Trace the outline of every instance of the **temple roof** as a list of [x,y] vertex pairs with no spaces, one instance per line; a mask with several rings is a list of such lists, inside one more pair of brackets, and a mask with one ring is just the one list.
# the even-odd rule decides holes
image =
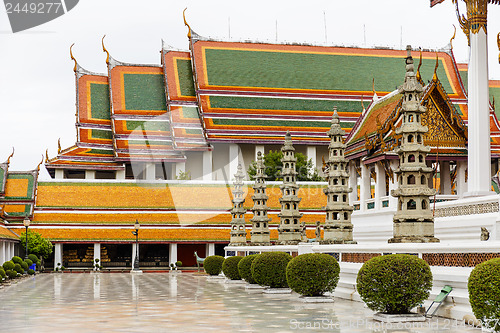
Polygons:
[[5,192],[0,195],[1,218],[10,222],[22,220],[27,216],[31,218],[33,215],[35,204],[37,189],[37,182],[39,170],[38,168],[31,171],[7,171],[5,179]]
[[0,239],[19,240],[19,235],[18,235],[14,232],[6,227],[2,224],[0,222]]

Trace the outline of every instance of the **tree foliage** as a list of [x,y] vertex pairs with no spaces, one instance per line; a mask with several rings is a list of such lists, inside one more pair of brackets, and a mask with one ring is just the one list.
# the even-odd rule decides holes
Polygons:
[[[295,156],[297,160],[296,164],[297,178],[298,181],[321,181],[324,179],[318,174],[317,170],[313,166],[312,159],[307,160],[306,156],[301,153],[296,153]],[[283,156],[282,151],[269,151],[269,153],[264,155],[265,173],[268,181],[278,181],[282,180],[281,172],[282,168],[282,164],[281,160]],[[251,180],[254,180],[256,173],[256,161],[253,161],[248,168],[248,174]]]
[[[52,254],[53,250],[53,244],[47,239],[46,239],[40,234],[34,231],[28,230],[28,253],[33,254],[37,256],[42,256],[46,259]],[[24,231],[20,236],[21,246],[24,250],[26,247],[26,235]]]

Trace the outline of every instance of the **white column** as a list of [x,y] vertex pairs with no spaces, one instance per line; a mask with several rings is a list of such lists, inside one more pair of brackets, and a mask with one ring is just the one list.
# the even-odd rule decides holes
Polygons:
[[468,192],[464,195],[469,196],[475,196],[489,194],[491,185],[491,176],[490,165],[491,161],[490,140],[489,103],[489,88],[487,42],[487,36],[483,29],[480,29],[478,33],[474,33],[470,32],[470,53],[468,71]]
[[8,253],[7,260],[11,260],[12,258],[15,254],[15,247],[13,242],[9,242],[8,245]]
[[[131,260],[132,269],[134,268],[134,264],[136,255],[136,252],[139,257],[140,259],[140,255],[139,250],[140,250],[140,246],[136,246],[136,242],[133,242],[132,245],[132,262]],[[138,243],[137,245],[139,245]]]
[[170,243],[169,246],[169,262],[170,264],[174,263],[174,265],[177,260],[178,262],[177,249],[177,243]]
[[466,178],[465,180],[466,174],[467,162],[465,161],[457,161],[457,167],[456,165],[457,170],[456,183],[457,194],[459,198],[462,198],[465,192],[467,192],[467,187]]
[[94,170],[85,170],[85,179],[95,179],[96,171]]
[[202,161],[203,167],[203,180],[206,180],[211,181],[212,179],[212,170],[213,172],[212,165],[212,151],[204,151],[203,154],[203,163]]
[[123,179],[127,178],[125,176],[125,169],[121,170],[117,170],[115,174],[115,176],[117,180],[120,179],[120,180]]
[[54,253],[54,268],[58,267],[58,263],[61,263],[61,267],[63,264],[63,244],[61,243],[57,243],[55,244]]
[[237,172],[237,169],[239,161],[239,146],[236,144],[230,144],[229,147],[229,180],[232,180]]
[[101,260],[101,244],[99,243],[94,243],[94,258],[93,265],[95,265],[96,264],[95,259],[99,259],[99,265],[102,265]]
[[313,164],[313,170],[317,168],[317,155],[316,146],[307,146],[306,155],[307,153],[307,160],[311,159]]
[[62,169],[55,169],[55,179],[63,179],[64,177],[64,170]]
[[154,163],[146,163],[145,166],[144,170],[145,174],[144,176],[145,180],[155,180],[156,176],[156,167]]
[[450,165],[449,161],[441,161],[440,164],[440,194],[451,194],[451,184],[450,169]]
[[358,193],[357,189],[358,181],[358,177],[357,175],[355,161],[351,161],[349,164],[349,186],[352,190],[349,195],[350,204],[352,205],[354,202],[358,200]]
[[375,187],[375,209],[377,210],[382,208],[383,207],[381,197],[385,196],[386,184],[386,176],[385,171],[383,166],[380,162],[376,162],[375,165],[376,178]]
[[7,261],[6,256],[6,241],[2,241],[1,243],[0,256],[0,265]]
[[397,160],[391,160],[390,165],[393,172],[393,177],[392,182],[390,178],[389,181],[389,207],[392,209],[397,209],[398,198],[391,195],[392,191],[393,190],[397,189],[399,187],[398,183],[397,176],[394,172],[398,167],[399,165],[399,161]]
[[261,152],[262,156],[265,154],[265,146],[263,145],[256,145],[255,148],[255,155],[254,160],[257,161],[257,158],[258,152]]
[[363,163],[361,162],[360,166],[361,168],[361,172],[360,193],[360,211],[363,212],[367,210],[367,204],[366,200],[367,200],[371,198],[371,181],[369,168]]
[[206,246],[206,250],[207,256],[210,256],[215,255],[215,244],[213,243],[207,243]]

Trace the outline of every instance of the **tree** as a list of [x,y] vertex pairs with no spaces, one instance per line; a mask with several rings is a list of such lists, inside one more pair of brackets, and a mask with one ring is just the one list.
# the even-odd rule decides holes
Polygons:
[[[46,239],[39,233],[34,231],[28,230],[28,251],[30,254],[34,254],[38,257],[42,256],[42,257],[46,259],[52,254],[53,250],[53,244],[47,239]],[[26,247],[26,235],[24,231],[20,237],[21,242],[21,246],[24,250]]]
[[[324,180],[313,166],[312,159],[307,160],[306,156],[301,153],[296,153],[295,156],[297,160],[296,164],[297,178],[298,181],[322,181]],[[281,174],[282,166],[281,160],[283,155],[281,151],[271,151],[269,153],[264,155],[263,160],[264,158],[265,171],[268,181],[278,181],[282,180]],[[251,180],[254,180],[256,172],[256,161],[253,161],[248,168],[248,174]]]

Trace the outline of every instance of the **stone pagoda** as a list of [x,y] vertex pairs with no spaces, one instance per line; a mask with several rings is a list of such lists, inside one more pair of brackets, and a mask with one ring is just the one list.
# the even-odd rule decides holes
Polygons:
[[398,198],[398,207],[393,219],[393,237],[387,242],[392,243],[415,243],[440,242],[434,235],[434,218],[430,206],[429,197],[435,194],[435,190],[430,188],[428,184],[433,172],[432,168],[426,166],[426,156],[430,151],[430,147],[423,145],[424,135],[429,129],[421,124],[422,115],[427,109],[420,101],[423,90],[422,85],[418,82],[414,69],[413,59],[411,55],[411,47],[407,45],[406,71],[404,84],[398,88],[403,96],[401,111],[402,125],[396,129],[395,134],[401,137],[401,145],[394,150],[399,155],[400,165],[396,171],[399,187],[391,192],[391,195]]
[[329,151],[329,155],[326,174],[327,175],[328,187],[323,190],[327,197],[326,214],[326,218],[324,228],[324,235],[322,243],[329,244],[355,244],[352,233],[353,227],[351,220],[351,216],[353,208],[349,203],[349,193],[353,191],[348,186],[349,175],[347,171],[347,161],[344,156],[344,151],[346,146],[343,141],[343,137],[345,133],[340,126],[340,122],[336,107],[335,106],[330,129],[327,133],[330,138]]
[[252,199],[254,203],[253,209],[253,217],[251,220],[252,223],[251,240],[252,245],[270,245],[269,221],[271,221],[267,214],[268,209],[267,204],[268,196],[266,195],[265,172],[265,168],[262,154],[259,150],[257,155],[255,182],[253,186],[254,192]]
[[242,245],[246,245],[245,214],[247,210],[243,208],[243,204],[245,200],[243,196],[245,192],[242,190],[243,182],[245,175],[242,170],[241,164],[238,164],[237,173],[233,176],[235,177],[233,194],[233,207],[231,211],[232,218],[231,222],[230,245],[237,246]]
[[278,215],[280,218],[280,224],[278,230],[279,233],[278,244],[298,244],[301,240],[301,230],[300,219],[303,215],[298,211],[298,206],[301,199],[297,197],[297,194],[299,187],[296,183],[296,178],[297,174],[296,169],[296,159],[294,154],[295,150],[292,144],[291,136],[289,132],[287,132],[285,138],[284,146],[281,149],[283,154],[282,161],[282,170],[281,175],[283,178],[283,183],[280,187],[283,196],[280,199],[281,211]]

